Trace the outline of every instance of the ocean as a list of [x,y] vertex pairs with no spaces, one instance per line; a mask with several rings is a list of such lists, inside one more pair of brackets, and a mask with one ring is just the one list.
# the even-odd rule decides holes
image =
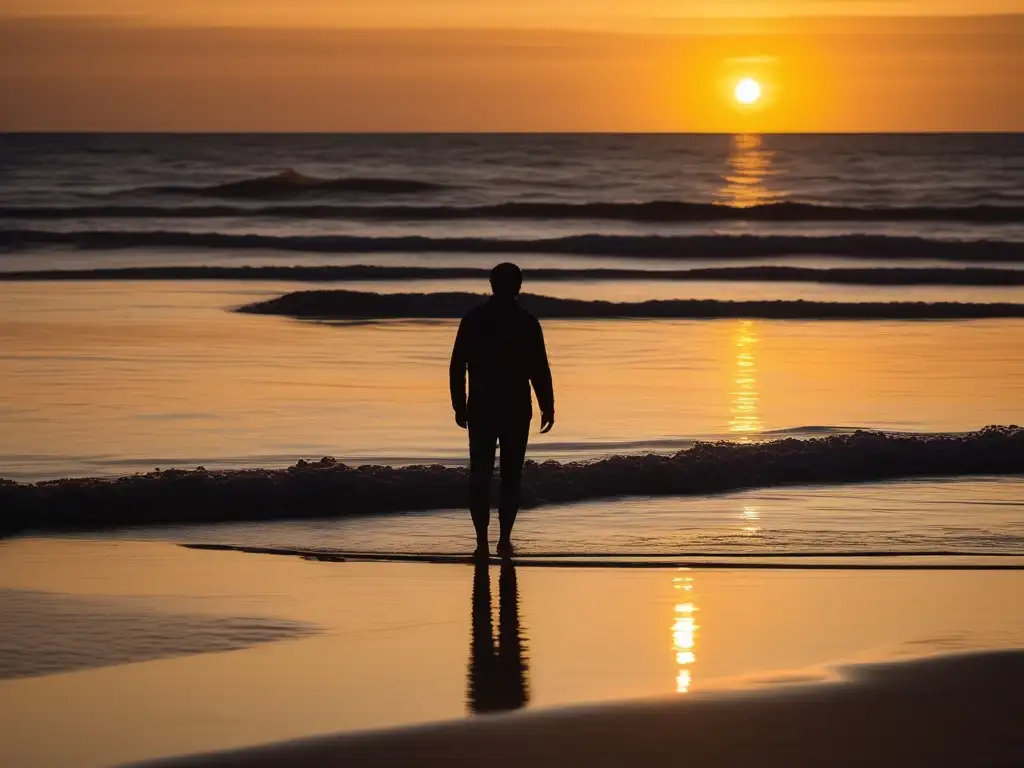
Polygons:
[[[77,475],[111,477],[159,469],[281,467],[327,455],[350,464],[458,466],[465,463],[465,436],[451,419],[446,366],[462,294],[484,294],[489,268],[512,259],[526,270],[525,292],[563,300],[544,323],[555,380],[558,421],[551,435],[532,438],[531,459],[587,462],[618,454],[672,454],[702,441],[837,438],[863,429],[944,436],[1021,422],[1024,390],[1024,135],[7,135],[0,137],[0,475],[22,483]],[[883,484],[872,493],[836,492],[843,504],[820,508],[828,488],[780,497],[754,491],[702,501],[597,502],[523,520],[537,551],[654,551],[667,540],[684,549],[806,551],[827,533],[826,550],[925,548],[1024,554],[1019,478]],[[299,310],[234,312],[292,292],[332,289],[382,295],[368,299],[300,297]],[[339,521],[331,546],[382,545],[376,522]],[[454,527],[425,542],[398,523],[394,548],[460,549],[463,533]],[[311,533],[270,527],[238,541],[306,546]],[[627,507],[631,529],[610,521]],[[772,522],[754,508],[787,510]],[[681,539],[670,532],[704,521]],[[428,307],[407,294],[433,294]]]
[[[1024,135],[717,136],[567,135],[7,135],[0,135],[0,616],[0,764],[105,766],[358,731],[353,749],[443,737],[509,727],[508,741],[558,750],[551,725],[628,734],[629,761],[691,762],[748,743],[765,760],[806,735],[770,727],[793,705],[815,708],[823,757],[934,764],[939,757],[1006,765],[1017,737],[1024,558],[1024,427],[1024,325]],[[540,316],[553,371],[557,422],[546,436],[534,420],[511,561],[472,557],[476,538],[466,506],[467,435],[453,421],[447,370],[459,316],[488,292],[488,270],[509,259],[525,268],[523,304]],[[694,723],[718,709],[742,738],[684,739],[657,723]],[[881,714],[876,738],[844,743],[856,707]],[[523,718],[457,719],[526,707]]]

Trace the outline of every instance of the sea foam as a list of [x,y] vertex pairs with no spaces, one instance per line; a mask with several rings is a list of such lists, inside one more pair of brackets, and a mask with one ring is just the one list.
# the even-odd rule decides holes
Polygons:
[[[348,466],[328,457],[316,462],[301,461],[289,469],[225,471],[165,470],[113,480],[80,478],[25,484],[0,480],[0,535],[28,531],[100,529],[119,526],[338,517],[404,511],[463,508],[468,503],[466,469],[441,466]],[[792,484],[828,484],[927,476],[1024,474],[1024,427],[994,426],[963,435],[905,435],[863,431],[806,440],[790,438],[757,443],[700,443],[671,455],[615,456],[593,462],[527,462],[523,478],[523,502],[526,507],[614,497],[701,494]]]

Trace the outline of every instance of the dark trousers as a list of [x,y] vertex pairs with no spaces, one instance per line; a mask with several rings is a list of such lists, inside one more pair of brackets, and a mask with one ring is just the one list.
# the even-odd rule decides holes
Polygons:
[[519,508],[521,480],[530,427],[530,420],[518,419],[496,422],[469,419],[470,461],[470,509],[478,541],[486,541],[491,507],[491,484],[497,447],[500,443],[500,469],[501,485],[499,505],[499,516],[501,536],[506,539],[510,535]]

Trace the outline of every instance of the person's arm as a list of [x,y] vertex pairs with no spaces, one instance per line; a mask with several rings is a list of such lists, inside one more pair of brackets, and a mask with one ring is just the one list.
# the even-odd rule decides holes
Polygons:
[[466,375],[468,364],[468,333],[466,319],[462,319],[453,348],[449,369],[450,389],[451,400],[457,424],[464,429],[467,425],[467,404]]
[[555,417],[553,383],[542,328],[537,322],[536,331],[536,339],[531,368],[530,379],[536,394],[542,418],[541,434],[549,432],[553,426]]

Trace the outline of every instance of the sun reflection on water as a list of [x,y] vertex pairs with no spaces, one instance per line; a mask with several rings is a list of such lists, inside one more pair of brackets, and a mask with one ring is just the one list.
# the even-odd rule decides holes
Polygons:
[[775,202],[783,196],[768,189],[764,181],[774,173],[772,168],[774,152],[764,149],[761,136],[754,134],[740,134],[732,137],[732,146],[727,161],[728,167],[723,177],[724,184],[717,196],[721,204],[743,208]]
[[744,533],[750,536],[755,536],[759,534],[761,530],[760,523],[760,506],[752,505],[747,504],[742,507],[741,517],[744,524],[742,529]]
[[752,434],[760,432],[763,426],[759,413],[760,398],[757,384],[756,345],[758,341],[756,323],[751,320],[741,320],[734,335],[736,355],[733,379],[734,389],[730,392],[731,402],[730,432],[736,434],[744,441],[749,441]]
[[696,605],[691,601],[693,588],[693,577],[680,575],[673,578],[673,589],[682,593],[676,597],[680,602],[675,602],[672,628],[673,646],[676,668],[675,689],[677,693],[688,693],[692,683],[692,667],[696,660],[695,650],[698,627],[695,620]]

